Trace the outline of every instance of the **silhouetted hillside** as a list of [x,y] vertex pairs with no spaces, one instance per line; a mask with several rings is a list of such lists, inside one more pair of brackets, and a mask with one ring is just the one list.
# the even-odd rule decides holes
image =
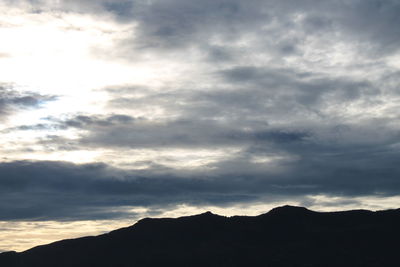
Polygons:
[[300,207],[285,206],[274,209],[267,213],[255,217],[237,216],[229,218],[213,214],[209,212],[189,217],[154,219],[147,218],[139,221],[135,225],[95,237],[87,237],[61,241],[31,249],[20,253],[10,252],[0,254],[0,266],[11,267],[101,267],[164,266],[256,266],[287,267],[291,266],[346,267],[366,267],[375,266],[383,267],[400,266],[400,259],[398,255],[400,236],[400,209],[375,212],[361,210],[326,213],[316,212]]

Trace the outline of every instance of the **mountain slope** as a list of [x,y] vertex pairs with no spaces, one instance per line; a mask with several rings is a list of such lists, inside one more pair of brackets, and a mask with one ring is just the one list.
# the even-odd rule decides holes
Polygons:
[[254,217],[237,216],[229,218],[209,213],[174,219],[144,219],[132,226],[95,237],[87,237],[61,241],[38,247],[19,253],[0,253],[0,266],[15,267],[55,266],[94,267],[169,266],[271,266],[275,267],[298,266],[353,266],[386,266],[400,266],[400,259],[397,254],[400,237],[400,210],[393,210],[374,212],[362,210],[326,213],[315,212],[299,207],[284,206],[276,208],[265,214]]

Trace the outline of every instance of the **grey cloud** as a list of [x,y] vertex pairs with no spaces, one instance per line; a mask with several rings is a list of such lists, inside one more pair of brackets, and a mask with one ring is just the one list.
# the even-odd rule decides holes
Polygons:
[[141,118],[135,118],[127,115],[119,114],[111,114],[107,116],[101,115],[76,115],[68,119],[62,119],[54,117],[50,117],[42,118],[47,123],[41,123],[29,125],[22,125],[10,128],[3,130],[3,132],[22,131],[29,131],[33,130],[40,131],[51,131],[64,130],[69,128],[84,129],[89,129],[92,127],[110,127],[119,125],[129,124],[136,120]]
[[[63,121],[55,121],[60,129],[69,127],[86,130],[74,144],[78,146],[99,147],[108,147],[155,148],[167,147],[186,148],[195,148],[241,146],[250,144],[255,142],[260,143],[285,143],[306,141],[312,135],[304,131],[298,131],[290,129],[269,127],[264,121],[241,122],[241,125],[232,125],[214,120],[204,119],[196,119],[192,118],[166,121],[155,121],[143,118],[134,118],[124,115],[113,115],[102,118],[96,115],[90,116],[84,116],[80,115]],[[50,138],[46,141],[50,144],[53,143],[68,142],[68,140],[61,138]]]
[[300,107],[305,109],[321,111],[325,107],[336,103],[351,102],[359,99],[366,100],[381,94],[380,90],[372,83],[366,80],[358,80],[353,78],[343,77],[337,77],[333,78],[322,74],[306,72],[297,72],[291,69],[272,69],[259,67],[243,66],[240,66],[220,71],[221,77],[230,84],[246,87],[244,92],[257,94],[255,99],[262,100],[270,98],[279,106],[284,102],[290,101],[291,107]]
[[207,52],[209,60],[213,62],[227,62],[232,61],[236,58],[239,51],[238,51],[234,49],[216,45],[211,45],[209,46],[204,48]]
[[108,89],[112,94],[110,103],[111,107],[122,107],[140,111],[144,109],[160,108],[175,116],[183,116],[209,118],[222,116],[227,117],[246,119],[250,117],[267,116],[274,118],[285,115],[291,110],[300,111],[304,114],[311,113],[323,113],[325,108],[338,103],[360,101],[369,101],[381,94],[381,89],[375,84],[366,80],[360,80],[349,77],[331,77],[323,73],[302,72],[287,68],[256,67],[252,66],[238,66],[230,68],[223,69],[213,73],[216,80],[212,91],[206,89],[202,89],[200,85],[190,92],[185,88],[176,88],[172,90],[167,88],[160,92],[133,87],[132,91],[141,90],[140,96],[132,96],[127,87],[121,88],[119,93],[118,88]]
[[32,92],[19,92],[16,90],[7,86],[0,85],[0,118],[3,118],[18,110],[39,107],[43,103],[49,101],[56,99],[54,96],[50,96],[42,95]]
[[[129,49],[180,49],[187,46],[196,46],[201,49],[210,45],[215,40],[233,41],[253,34],[258,35],[259,45],[264,44],[264,49],[257,49],[257,53],[262,53],[276,45],[283,54],[301,53],[301,48],[295,48],[294,43],[306,43],[309,36],[316,36],[328,42],[333,39],[346,42],[359,47],[359,53],[369,50],[369,57],[373,51],[377,56],[390,54],[397,51],[400,39],[398,30],[400,6],[397,0],[367,0],[363,1],[355,0],[344,1],[292,0],[270,0],[266,1],[254,0],[244,2],[238,0],[196,1],[174,0],[138,1],[134,0],[68,1],[43,1],[29,1],[33,10],[50,12],[59,11],[86,13],[98,13],[107,12],[113,14],[116,19],[125,23],[134,23],[138,26],[135,34],[140,45],[129,44],[136,38],[129,36],[121,44],[122,50],[129,53]],[[10,5],[28,1],[7,1]]]
[[[291,141],[302,142],[317,138],[324,140],[330,135],[327,131],[342,122],[329,109],[338,105],[350,104],[354,102],[369,106],[373,105],[375,100],[382,95],[381,89],[371,82],[343,77],[332,78],[324,74],[305,72],[298,72],[292,69],[277,69],[265,67],[238,66],[216,72],[215,76],[221,83],[212,91],[204,90],[200,87],[192,91],[176,88],[157,91],[129,86],[105,89],[111,94],[110,106],[139,111],[157,109],[162,109],[171,116],[160,120],[149,119],[145,117],[133,117],[121,114],[100,115],[77,115],[65,120],[52,120],[59,128],[70,127],[86,130],[74,145],[80,146],[149,148],[164,147],[190,147],[194,148],[207,147],[247,146],[256,142],[265,144],[282,143]],[[352,121],[347,122],[357,127],[358,123],[369,133],[375,132],[374,127],[365,127],[360,124],[371,122]],[[384,128],[383,135],[390,135],[393,130]],[[382,126],[389,123],[382,118]]]
[[[111,12],[124,21],[130,20],[136,24],[135,36],[128,36],[117,45],[122,52],[121,58],[133,59],[137,49],[149,49],[155,52],[169,51],[174,50],[179,53],[187,53],[186,48],[195,48],[206,56],[205,60],[213,62],[221,62],[248,54],[268,55],[277,59],[287,56],[293,56],[304,57],[305,48],[310,46],[310,37],[317,38],[327,52],[332,44],[343,42],[362,55],[370,57],[375,53],[375,58],[396,52],[400,40],[398,31],[399,5],[396,1],[373,0],[359,1],[355,0],[342,2],[307,0],[263,1],[255,0],[243,2],[235,0],[201,1],[169,0],[165,1],[154,1],[145,3],[137,1],[123,1],[103,2],[103,8]],[[249,39],[240,50],[233,53],[223,53],[214,47],[222,46],[226,50],[236,51],[235,41]],[[223,44],[218,43],[223,40]]]
[[[88,218],[93,219],[102,216],[116,217],[122,215],[118,213],[107,212],[111,208],[116,208],[126,206],[154,205],[195,202],[204,203],[210,199],[216,201],[222,201],[217,191],[227,191],[221,183],[217,182],[210,186],[207,181],[198,178],[188,179],[165,175],[161,177],[147,172],[127,172],[111,169],[104,165],[99,164],[81,165],[76,165],[60,162],[24,162],[0,163],[1,180],[0,178],[1,203],[0,207],[2,220],[14,219],[79,219]],[[227,200],[235,199],[235,195],[240,193],[227,194]],[[192,193],[196,194],[191,198]]]
[[117,124],[126,124],[131,122],[135,119],[134,118],[130,116],[118,114],[114,115],[111,115],[107,117],[95,116],[79,115],[71,119],[62,122],[62,124],[65,124],[65,127],[69,127],[82,128],[89,127],[93,125],[98,126],[111,126]]
[[132,14],[136,8],[138,4],[137,1],[132,1],[127,0],[123,1],[104,1],[103,6],[107,11],[110,11],[116,15],[116,16],[124,21],[128,21],[133,19],[133,18]]
[[344,31],[350,31],[350,33],[360,38],[359,40],[368,42],[366,47],[371,46],[378,55],[392,53],[398,51],[400,40],[400,31],[398,25],[400,25],[400,3],[395,0],[384,1],[382,0],[368,0],[366,1],[355,1],[351,4],[346,6],[339,21],[343,26]]
[[161,174],[153,169],[131,171],[115,169],[103,164],[90,164],[78,165],[62,162],[31,162],[25,161],[0,163],[0,212],[2,220],[26,219],[31,220],[67,220],[109,218],[117,218],[123,216],[129,216],[129,212],[122,208],[129,206],[139,206],[156,207],[180,204],[202,205],[206,204],[219,205],[265,200],[302,198],[306,200],[308,195],[319,194],[348,197],[359,196],[381,196],[396,195],[400,188],[399,173],[397,166],[400,154],[396,151],[389,149],[368,154],[348,151],[339,155],[310,153],[298,159],[279,163],[275,166],[266,166],[246,160],[246,157],[238,157],[228,161],[215,163],[212,171],[199,173],[195,171],[183,174],[185,177],[176,170],[165,171]]
[[49,124],[45,124],[39,123],[41,124],[27,125],[23,125],[6,129],[1,132],[3,132],[7,133],[15,131],[21,131],[38,130],[47,130],[57,128],[58,130],[58,127],[54,127],[53,125]]

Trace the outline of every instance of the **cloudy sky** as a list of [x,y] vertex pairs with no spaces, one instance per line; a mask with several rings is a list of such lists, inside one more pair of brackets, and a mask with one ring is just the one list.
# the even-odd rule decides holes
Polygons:
[[144,216],[171,216],[186,215],[210,210],[220,214],[260,214],[277,205],[288,204],[300,205],[319,210],[338,210],[360,208],[375,209],[398,208],[400,204],[400,52],[400,2],[396,0],[201,0],[30,0],[0,0],[0,237],[0,251],[21,250],[58,239],[98,233],[129,225]]

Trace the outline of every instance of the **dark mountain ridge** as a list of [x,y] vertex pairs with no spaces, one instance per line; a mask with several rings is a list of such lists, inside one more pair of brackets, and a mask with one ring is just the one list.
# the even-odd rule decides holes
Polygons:
[[284,206],[273,209],[269,212],[258,216],[241,216],[225,217],[207,212],[202,214],[177,218],[146,218],[129,227],[123,228],[99,236],[65,240],[33,248],[20,253],[8,252],[0,254],[0,266],[13,267],[57,266],[92,267],[173,266],[269,266],[278,267],[301,266],[335,267],[358,266],[368,267],[373,266],[396,267],[400,266],[400,258],[397,253],[400,240],[400,209],[373,212],[365,210],[359,210],[336,212],[315,212],[302,207]]

